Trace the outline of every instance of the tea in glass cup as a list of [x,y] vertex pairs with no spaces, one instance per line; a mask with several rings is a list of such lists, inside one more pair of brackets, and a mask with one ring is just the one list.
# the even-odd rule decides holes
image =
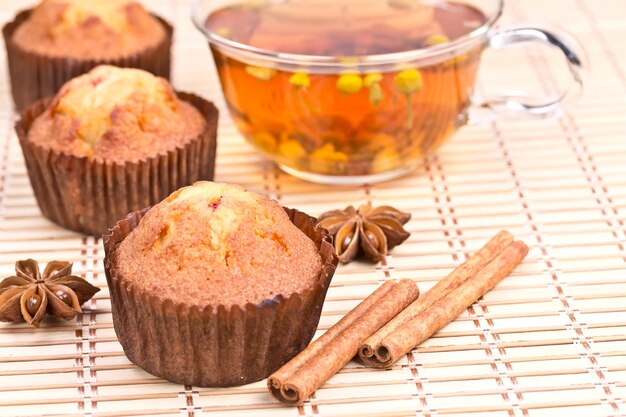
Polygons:
[[248,141],[287,172],[309,180],[330,183],[374,182],[396,177],[421,165],[425,157],[438,149],[458,128],[466,123],[481,54],[493,36],[489,30],[499,15],[502,3],[493,0],[480,2],[396,0],[299,0],[255,1],[198,1],[194,14],[195,23],[208,36],[228,107],[235,124]]

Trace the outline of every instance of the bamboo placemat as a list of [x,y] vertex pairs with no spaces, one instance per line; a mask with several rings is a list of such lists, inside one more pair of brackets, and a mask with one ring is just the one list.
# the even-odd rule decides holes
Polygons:
[[[55,259],[73,260],[75,271],[103,289],[86,307],[84,314],[71,322],[46,321],[40,329],[0,324],[0,415],[111,416],[133,415],[212,416],[435,416],[439,415],[538,416],[626,416],[626,139],[626,5],[618,0],[509,0],[503,23],[549,18],[572,31],[585,44],[594,69],[581,102],[557,121],[510,120],[465,127],[416,174],[380,185],[357,187],[326,187],[303,182],[284,174],[262,159],[239,137],[227,114],[206,44],[189,22],[189,5],[187,1],[164,0],[145,2],[177,25],[174,81],[177,89],[195,91],[216,101],[222,110],[216,180],[239,183],[314,215],[350,204],[390,204],[412,212],[411,237],[380,265],[358,263],[339,268],[328,295],[317,336],[387,279],[412,278],[425,291],[503,227],[532,246],[529,256],[514,273],[452,323],[387,371],[375,371],[352,362],[300,408],[283,407],[266,392],[264,381],[231,389],[201,389],[164,382],[138,369],[126,359],[113,331],[100,240],[63,230],[42,218],[33,197],[13,125],[4,53],[0,67],[0,276],[11,275],[15,260],[31,257],[43,262]],[[568,80],[559,56],[544,48],[533,48],[486,53],[481,72],[481,90],[484,94],[504,87],[527,88],[539,94],[553,93]],[[0,2],[2,23],[33,2]]]

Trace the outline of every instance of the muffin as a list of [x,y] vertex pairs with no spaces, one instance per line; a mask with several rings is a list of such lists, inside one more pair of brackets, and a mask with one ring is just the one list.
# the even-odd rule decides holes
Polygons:
[[153,208],[131,214],[116,225],[104,239],[106,276],[110,292],[115,331],[129,359],[150,373],[178,383],[200,386],[226,386],[241,385],[265,378],[306,347],[316,330],[324,298],[337,264],[331,238],[326,230],[316,225],[315,219],[295,210],[281,208],[276,202],[245,190],[239,186],[207,182],[199,182],[175,192]]
[[24,111],[16,126],[35,196],[44,216],[69,229],[98,236],[129,213],[155,204],[177,189],[201,179],[209,180],[213,179],[218,111],[212,104],[195,95],[175,92],[167,81],[142,70],[107,66],[100,66],[66,83],[55,97],[38,101]]
[[170,53],[173,29],[169,24],[146,11],[141,4],[130,0],[112,0],[91,2],[84,0],[44,0],[34,8],[19,13],[13,21],[4,26],[3,31],[7,52],[13,97],[17,110],[21,110],[36,100],[54,95],[65,82],[101,64],[140,68],[169,79],[170,67]]

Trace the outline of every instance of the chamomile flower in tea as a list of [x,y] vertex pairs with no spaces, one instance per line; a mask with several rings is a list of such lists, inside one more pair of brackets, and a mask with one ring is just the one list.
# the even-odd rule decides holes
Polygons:
[[373,175],[402,169],[420,163],[424,155],[436,150],[464,121],[476,74],[481,45],[463,51],[462,56],[444,55],[433,63],[403,62],[382,68],[361,66],[363,59],[373,55],[401,53],[423,48],[435,48],[465,36],[487,20],[480,11],[464,3],[452,1],[386,0],[313,0],[243,1],[217,10],[205,18],[207,28],[215,33],[227,34],[229,40],[266,51],[276,53],[333,57],[342,63],[341,69],[330,71],[306,66],[306,57],[302,57],[303,65],[290,67],[284,65],[243,62],[212,44],[212,48],[228,104],[237,125],[250,142],[272,159],[291,170],[329,176]]

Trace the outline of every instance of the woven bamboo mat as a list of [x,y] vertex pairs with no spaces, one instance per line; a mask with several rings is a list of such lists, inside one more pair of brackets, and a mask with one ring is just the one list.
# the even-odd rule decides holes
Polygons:
[[[174,83],[178,89],[196,91],[217,102],[222,111],[216,179],[240,184],[315,215],[329,209],[364,203],[391,204],[413,213],[411,238],[380,265],[355,263],[338,270],[325,304],[318,336],[385,280],[409,277],[425,291],[503,227],[532,246],[529,256],[515,272],[456,320],[387,371],[374,371],[352,362],[299,408],[282,407],[266,391],[264,382],[228,389],[202,389],[163,382],[132,365],[125,357],[113,331],[100,240],[65,231],[42,218],[33,197],[13,127],[4,53],[0,65],[0,276],[11,275],[15,260],[31,257],[43,262],[55,259],[73,260],[75,271],[103,289],[86,307],[84,314],[71,322],[46,321],[40,329],[0,324],[0,416],[49,415],[106,417],[127,415],[218,416],[467,416],[626,416],[626,140],[626,5],[620,0],[510,0],[503,22],[550,19],[571,30],[586,45],[594,69],[581,102],[558,121],[502,121],[464,128],[416,174],[378,186],[330,187],[305,183],[284,174],[262,159],[238,135],[227,115],[206,44],[190,23],[188,2],[149,1],[150,7],[177,24]],[[559,55],[540,47],[487,53],[481,74],[481,91],[485,94],[507,86],[549,95],[568,81]],[[0,2],[0,21],[5,22],[30,1]]]

